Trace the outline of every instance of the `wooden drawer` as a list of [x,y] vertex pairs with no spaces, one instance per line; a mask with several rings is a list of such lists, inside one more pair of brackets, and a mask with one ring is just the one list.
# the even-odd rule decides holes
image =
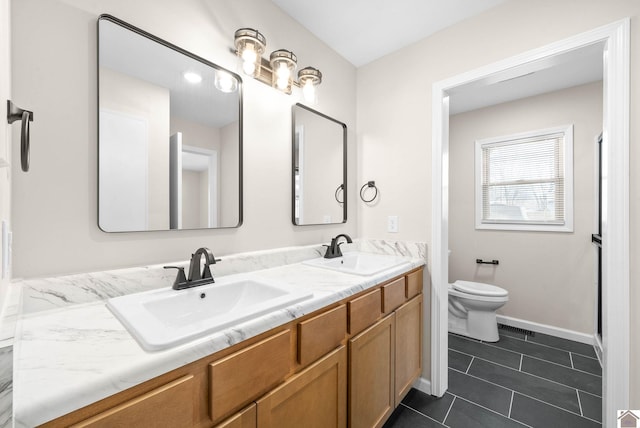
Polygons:
[[348,309],[348,330],[351,335],[355,335],[371,325],[381,317],[381,292],[379,288],[371,292],[352,300],[347,303]]
[[214,423],[229,416],[260,396],[285,379],[290,370],[291,360],[290,356],[291,346],[291,337],[290,330],[286,330],[219,360],[209,364],[210,397],[209,408],[210,416]]
[[405,277],[401,277],[382,287],[382,311],[386,314],[390,313],[401,305],[406,301]]
[[220,424],[215,426],[215,428],[256,428],[257,424],[257,414],[256,405],[257,404],[253,403],[246,408],[232,416]]
[[321,314],[297,324],[298,342],[298,362],[304,366],[314,361],[339,346],[344,339],[346,334],[347,322],[347,313],[346,304]]
[[421,269],[408,275],[407,274],[406,293],[406,298],[410,299],[422,292],[423,286],[423,269]]
[[189,427],[194,425],[194,392],[195,384],[193,375],[187,375],[138,397],[72,426],[77,427],[105,428],[119,426],[138,427],[142,426],[165,427]]

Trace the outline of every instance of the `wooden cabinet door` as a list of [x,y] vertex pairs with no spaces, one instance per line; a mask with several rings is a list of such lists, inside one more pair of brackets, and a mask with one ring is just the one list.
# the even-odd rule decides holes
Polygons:
[[392,313],[349,341],[349,428],[364,428],[381,427],[393,411],[395,407],[394,398],[394,340],[394,319],[395,313]]
[[268,393],[264,397],[257,401],[257,425],[261,428],[346,428],[347,392],[347,352],[346,347],[342,346],[291,378],[282,385]]
[[422,326],[423,312],[423,295],[422,293],[396,310],[395,315],[395,406],[399,405],[402,399],[408,392],[411,388],[414,381],[420,376],[422,369],[422,334],[423,330]]

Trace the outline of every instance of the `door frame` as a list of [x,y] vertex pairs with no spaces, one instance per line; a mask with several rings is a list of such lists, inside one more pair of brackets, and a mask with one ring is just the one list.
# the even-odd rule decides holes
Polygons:
[[462,74],[434,83],[432,90],[432,325],[431,391],[433,395],[442,396],[447,389],[448,272],[449,174],[449,91],[460,86],[489,76],[499,72],[586,46],[604,42],[603,117],[603,285],[603,319],[607,320],[603,332],[603,422],[614,423],[617,409],[627,409],[629,405],[629,171],[629,126],[630,18],[621,20]]

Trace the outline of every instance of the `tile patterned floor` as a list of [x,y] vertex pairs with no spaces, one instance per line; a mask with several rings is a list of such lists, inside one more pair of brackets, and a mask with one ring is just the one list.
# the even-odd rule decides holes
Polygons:
[[383,428],[417,428],[422,427],[481,428],[523,427],[542,428],[592,428],[601,427],[601,390],[602,386],[601,369],[592,346],[538,333],[531,336],[500,329],[500,342],[487,343],[449,333],[449,390],[442,398],[437,398],[412,389],[387,422]]

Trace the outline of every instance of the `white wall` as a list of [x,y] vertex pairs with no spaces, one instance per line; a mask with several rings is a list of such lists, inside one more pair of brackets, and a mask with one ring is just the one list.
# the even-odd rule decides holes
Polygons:
[[[170,113],[170,94],[168,89],[150,83],[107,68],[100,67],[100,104],[101,108],[145,121],[147,125],[147,148],[148,160],[146,166],[147,172],[142,174],[147,177],[146,185],[148,216],[148,229],[155,230],[169,229],[169,145]],[[106,174],[110,172],[103,170]]]
[[[512,1],[439,32],[434,35],[358,69],[358,102],[357,106],[359,165],[358,184],[375,179],[380,191],[380,201],[372,207],[359,204],[359,234],[371,238],[411,240],[431,242],[431,146],[432,124],[431,100],[433,83],[629,16],[631,20],[631,118],[637,117],[640,104],[640,85],[633,84],[640,69],[640,53],[637,36],[640,31],[640,3],[633,0],[613,0],[605,2],[594,0],[542,0],[533,2]],[[636,309],[640,297],[640,264],[632,262],[640,259],[640,175],[639,168],[631,168],[631,290],[630,301],[635,309],[631,310],[631,408],[640,408],[640,312]],[[631,120],[631,166],[640,161],[640,147],[638,121]],[[398,234],[386,234],[386,217],[392,214],[400,215],[400,230]],[[391,83],[388,76],[397,76]]]
[[[203,184],[202,176],[208,176],[207,172],[183,170],[182,175],[182,228],[189,229],[197,229],[207,224],[207,216],[208,208],[207,203],[208,199],[203,199],[203,195],[206,198],[206,189],[209,188],[205,179]],[[205,214],[203,219],[203,213]]]
[[[11,39],[10,10],[10,4],[9,0],[0,0],[0,102],[4,104],[0,111],[5,111],[6,99],[12,99],[11,95],[10,80],[10,43]],[[0,167],[0,222],[4,220],[11,226],[11,167]],[[10,125],[7,123],[4,115],[0,127],[0,158],[6,162],[11,162],[12,158],[12,140],[11,136],[13,127],[20,127],[21,121]],[[2,315],[4,303],[4,297],[10,274],[10,268],[5,272],[1,272],[2,268],[0,266],[0,323]],[[0,244],[0,262],[4,254],[4,250]],[[30,109],[26,105],[24,108]],[[20,100],[14,100],[16,103]]]
[[[594,311],[596,295],[595,272],[595,247],[591,242],[591,234],[595,232],[596,195],[594,178],[596,171],[595,138],[602,130],[602,81],[456,115],[450,118],[449,151],[450,178],[449,187],[449,247],[452,252],[449,258],[449,282],[459,279],[492,283],[509,290],[509,302],[498,312],[508,316],[589,334],[595,331]],[[475,230],[475,140],[553,127],[574,124],[574,231],[570,233],[481,230]],[[498,266],[475,264],[476,258],[501,261]]]
[[256,0],[186,0],[182,1],[126,0],[21,0],[12,3],[14,94],[22,104],[33,108],[36,117],[32,134],[32,172],[20,175],[14,182],[14,277],[35,277],[186,260],[195,248],[208,246],[217,255],[292,245],[328,242],[331,237],[343,232],[356,236],[355,199],[350,199],[350,221],[345,225],[296,227],[291,224],[291,106],[300,99],[300,93],[288,96],[252,79],[243,78],[244,114],[244,225],[237,229],[106,234],[97,228],[96,29],[98,14],[109,13],[226,68],[236,70],[237,59],[229,50],[236,29],[248,26],[260,29],[267,36],[268,50],[286,47],[296,53],[301,66],[311,65],[321,69],[324,77],[317,109],[346,123],[350,130],[351,186],[355,181],[355,68],[268,1]]

